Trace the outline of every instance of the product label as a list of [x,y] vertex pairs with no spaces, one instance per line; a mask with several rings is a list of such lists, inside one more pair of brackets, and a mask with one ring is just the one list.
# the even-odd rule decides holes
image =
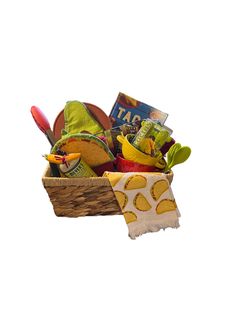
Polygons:
[[164,124],[168,116],[168,114],[135,99],[120,92],[110,114],[113,124],[113,126],[117,126],[121,125],[125,123],[129,123],[133,122],[137,120],[143,120],[148,118],[159,121],[162,126]]
[[63,171],[66,177],[74,178],[77,177],[95,177],[97,176],[93,170],[81,159],[80,160],[73,163],[73,160],[70,164],[70,168],[72,169],[66,171],[64,169],[65,165],[63,168],[61,166],[61,170],[64,170],[64,171]]

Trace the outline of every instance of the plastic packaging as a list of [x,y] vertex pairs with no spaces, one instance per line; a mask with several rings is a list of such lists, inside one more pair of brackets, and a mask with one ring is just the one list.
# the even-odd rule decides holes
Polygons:
[[138,132],[135,136],[132,142],[132,145],[136,148],[145,153],[153,157],[155,157],[159,154],[161,149],[165,143],[171,141],[171,137],[170,136],[172,132],[172,130],[165,126],[161,126],[158,121],[147,119],[142,121],[140,130]]

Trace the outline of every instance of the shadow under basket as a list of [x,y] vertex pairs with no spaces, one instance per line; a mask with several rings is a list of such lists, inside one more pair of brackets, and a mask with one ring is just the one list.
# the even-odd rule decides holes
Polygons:
[[[42,178],[42,182],[47,192],[53,207],[56,216],[73,217],[103,215],[111,215],[122,214],[121,210],[115,196],[109,181],[108,178],[102,177],[78,178],[65,178],[51,177],[50,168],[47,168]],[[172,172],[166,175],[170,183],[172,182],[173,176]]]

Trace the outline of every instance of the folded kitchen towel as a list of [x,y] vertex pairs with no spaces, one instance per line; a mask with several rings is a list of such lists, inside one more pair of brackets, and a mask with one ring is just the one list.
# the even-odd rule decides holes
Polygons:
[[129,229],[129,235],[131,239],[135,239],[138,236],[148,232],[158,231],[169,227],[174,228],[179,227],[179,218],[180,214],[177,207],[170,185],[167,174],[155,172],[148,173],[140,172],[125,173],[115,172],[110,172],[106,171],[103,176],[107,177],[110,182]]

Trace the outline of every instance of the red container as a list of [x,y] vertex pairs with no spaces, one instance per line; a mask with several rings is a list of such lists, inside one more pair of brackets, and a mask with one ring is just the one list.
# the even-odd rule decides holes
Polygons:
[[116,158],[116,162],[117,171],[120,172],[156,172],[161,170],[153,166],[144,165],[131,161],[127,160],[123,158],[123,155],[119,154],[118,154]]
[[114,166],[114,162],[110,162],[103,164],[99,166],[94,167],[92,168],[95,173],[99,176],[102,176],[105,171],[113,171],[111,172],[115,171]]

